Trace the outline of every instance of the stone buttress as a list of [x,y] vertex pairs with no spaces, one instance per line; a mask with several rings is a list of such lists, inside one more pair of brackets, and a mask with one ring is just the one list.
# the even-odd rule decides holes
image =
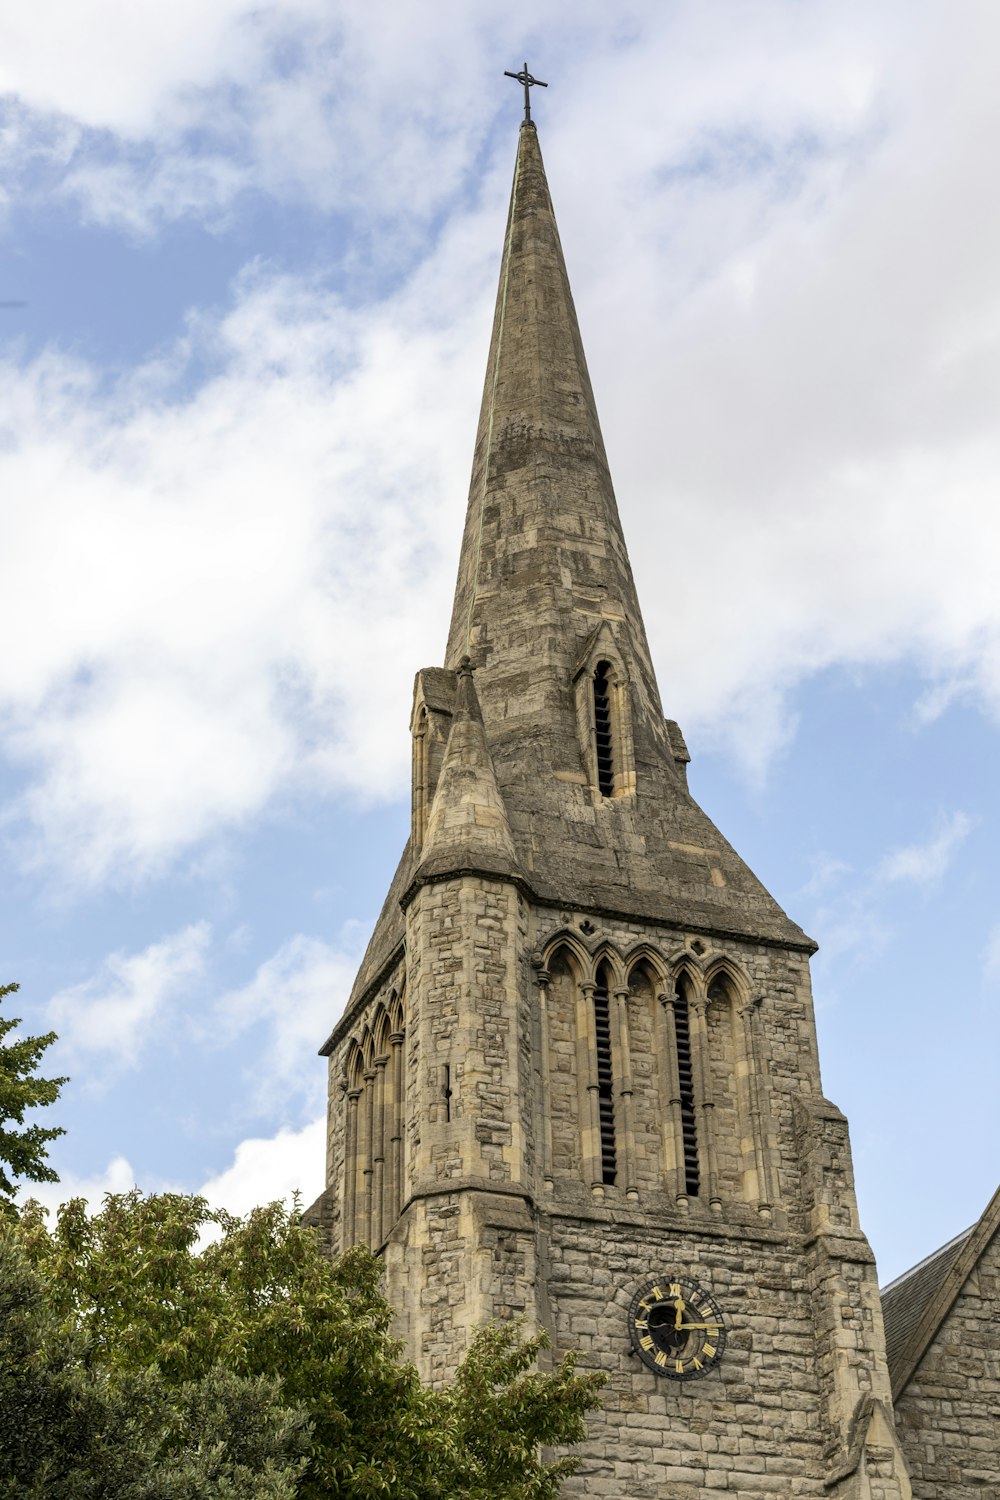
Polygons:
[[[858,1224],[846,1120],[822,1095],[808,967],[815,946],[781,909],[689,795],[684,738],[664,715],[630,568],[534,125],[522,125],[445,666],[419,671],[413,696],[413,828],[346,1009],[324,1048],[330,1066],[328,1188],[311,1213],[338,1250],[361,1240],[379,1251],[406,1345],[426,1379],[447,1380],[476,1326],[490,1318],[521,1317],[608,1374],[605,1397],[566,1493],[689,1500],[712,1495],[908,1500],[910,1488],[896,1442],[873,1257]],[[724,1349],[668,1328],[676,1348],[658,1365],[641,1357],[638,1291],[657,1281],[697,1288],[721,1310]]]

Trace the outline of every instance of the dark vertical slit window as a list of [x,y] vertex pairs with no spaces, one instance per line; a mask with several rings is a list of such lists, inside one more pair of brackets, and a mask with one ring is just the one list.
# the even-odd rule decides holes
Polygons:
[[612,1060],[610,1028],[609,997],[606,981],[600,979],[594,995],[599,1113],[602,1171],[602,1180],[605,1184],[614,1185],[616,1177],[616,1160]]
[[680,1098],[685,1190],[689,1196],[698,1196],[700,1183],[692,1058],[688,1000],[683,988],[679,985],[674,1005],[674,1019]]
[[609,675],[610,669],[609,662],[600,662],[597,667],[594,678],[594,707],[598,784],[601,794],[606,797],[612,796],[614,791],[614,773]]

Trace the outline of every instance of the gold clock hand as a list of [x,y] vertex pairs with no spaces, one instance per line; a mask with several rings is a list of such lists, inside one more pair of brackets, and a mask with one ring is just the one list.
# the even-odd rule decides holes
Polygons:
[[718,1323],[702,1323],[678,1323],[676,1326],[681,1329],[701,1329],[714,1328],[718,1327]]
[[679,1329],[683,1326],[682,1321],[686,1306],[685,1302],[680,1297],[674,1300],[674,1306],[676,1310],[675,1329]]

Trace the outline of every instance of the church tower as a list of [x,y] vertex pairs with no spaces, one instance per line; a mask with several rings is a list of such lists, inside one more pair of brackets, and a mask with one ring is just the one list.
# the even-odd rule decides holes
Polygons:
[[609,1376],[570,1494],[677,1500],[806,1496],[907,1500],[911,1491],[895,1439],[874,1259],[858,1223],[846,1119],[822,1094],[808,968],[815,945],[785,914],[690,796],[683,735],[664,714],[631,572],[535,128],[527,119],[520,136],[445,665],[417,671],[412,712],[412,831],[346,1009],[323,1050],[329,1059],[328,1188],[316,1207],[336,1251],[362,1241],[380,1252],[406,1347],[426,1380],[448,1379],[477,1325],[520,1316]]

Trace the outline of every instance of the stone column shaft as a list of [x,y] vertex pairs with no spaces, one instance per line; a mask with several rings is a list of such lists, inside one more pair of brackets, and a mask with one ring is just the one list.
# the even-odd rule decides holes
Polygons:
[[388,1177],[387,1200],[384,1224],[386,1232],[390,1229],[400,1211],[402,1204],[402,1142],[403,1120],[403,1065],[402,1044],[404,1037],[403,1032],[393,1032],[389,1038],[392,1047],[391,1062],[391,1134],[388,1159]]
[[716,1171],[714,1141],[714,1101],[710,1063],[707,1021],[707,1001],[699,997],[690,1006],[694,1022],[691,1028],[692,1056],[695,1090],[695,1110],[698,1127],[700,1165],[702,1174],[702,1191],[711,1206],[716,1209],[721,1206],[716,1187]]
[[615,990],[616,1037],[618,1058],[620,1065],[620,1082],[618,1091],[621,1102],[621,1128],[619,1134],[621,1157],[619,1175],[628,1198],[637,1199],[638,1195],[635,1170],[635,1140],[633,1098],[634,1092],[628,1014],[629,989]]
[[356,1242],[357,1230],[358,1140],[358,1101],[361,1091],[357,1087],[347,1090],[347,1112],[345,1126],[344,1185],[344,1216],[343,1249],[348,1249]]
[[593,996],[597,985],[591,982],[585,982],[580,987],[577,1002],[577,1074],[580,1081],[582,1154],[584,1177],[595,1196],[604,1197],[603,1175],[601,1165],[599,1086],[597,1072],[597,1048]]

